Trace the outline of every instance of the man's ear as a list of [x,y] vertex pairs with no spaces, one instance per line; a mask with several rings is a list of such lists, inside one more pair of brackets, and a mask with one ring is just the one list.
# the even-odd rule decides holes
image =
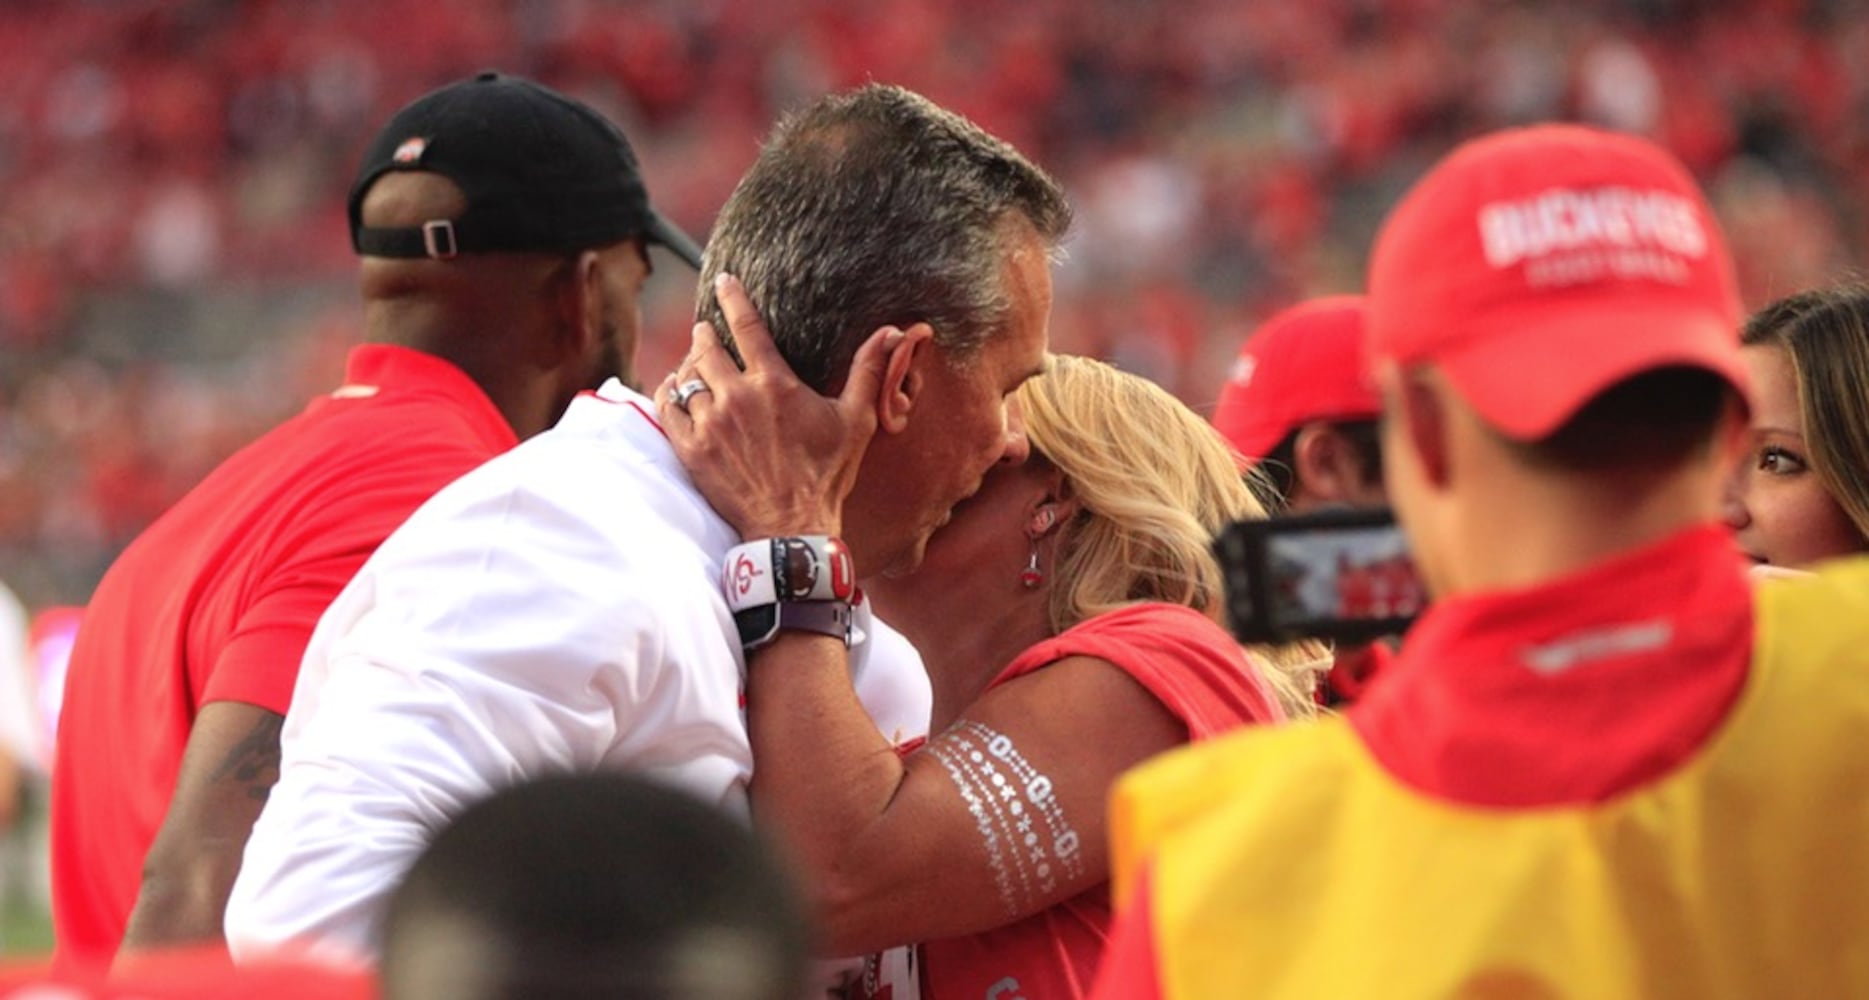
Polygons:
[[1446,487],[1452,472],[1449,414],[1439,391],[1418,372],[1402,372],[1397,379],[1395,419],[1399,419],[1402,443],[1414,452],[1427,483],[1437,489]]
[[1355,465],[1354,450],[1336,429],[1324,422],[1311,422],[1301,426],[1293,444],[1294,499],[1300,495],[1307,500],[1315,502],[1338,503],[1347,502],[1354,494],[1359,478]]
[[885,433],[899,433],[907,427],[910,416],[927,384],[929,365],[942,363],[934,344],[932,327],[925,323],[918,323],[906,329],[902,340],[887,358],[877,400],[878,430]]
[[563,364],[567,359],[580,360],[590,356],[601,337],[605,318],[602,313],[605,301],[600,284],[602,277],[597,251],[586,250],[578,253],[554,279],[560,317],[559,330],[555,345],[560,350],[559,363]]

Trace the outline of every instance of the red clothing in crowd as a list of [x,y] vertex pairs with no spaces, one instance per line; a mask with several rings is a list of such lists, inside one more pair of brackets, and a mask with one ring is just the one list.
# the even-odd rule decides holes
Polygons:
[[117,950],[139,890],[144,859],[168,808],[191,727],[203,704],[235,700],[285,714],[305,646],[323,610],[387,535],[440,487],[516,443],[515,433],[477,384],[446,360],[400,346],[366,345],[351,353],[344,385],[227,460],[131,544],[102,580],[89,606],[73,650],[59,731],[51,810],[54,914],[60,963],[105,960]]
[[[1090,619],[1023,652],[989,685],[989,689],[1074,655],[1106,660],[1131,675],[1186,724],[1193,742],[1245,725],[1282,720],[1284,714],[1264,683],[1247,665],[1242,649],[1223,628],[1198,612],[1183,606],[1151,603],[1130,606]],[[1070,998],[1087,993],[1102,954],[1111,914],[1107,885],[1099,885],[1069,900],[1009,925],[979,934],[924,943],[915,964],[921,997]],[[856,991],[856,996],[907,1000],[916,994],[902,984],[879,981],[876,958]]]
[[222,948],[206,946],[140,955],[132,968],[109,976],[99,968],[65,969],[55,972],[33,963],[0,968],[0,1000],[250,1000],[374,1000],[379,994],[373,973],[339,969],[282,958],[236,967]]

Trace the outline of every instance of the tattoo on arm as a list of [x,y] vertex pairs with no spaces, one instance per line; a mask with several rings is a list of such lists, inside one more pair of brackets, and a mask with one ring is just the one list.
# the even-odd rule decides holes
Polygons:
[[958,789],[985,846],[1002,903],[1008,916],[1016,916],[1057,889],[1060,873],[1073,880],[1082,876],[1083,868],[1080,840],[1057,801],[1050,779],[1036,771],[1005,735],[972,720],[961,722],[927,745],[926,750],[943,766]]
[[265,800],[278,779],[281,759],[280,737],[284,720],[282,716],[268,712],[225,756],[213,776],[213,782],[232,781],[246,786],[246,794],[252,799]]

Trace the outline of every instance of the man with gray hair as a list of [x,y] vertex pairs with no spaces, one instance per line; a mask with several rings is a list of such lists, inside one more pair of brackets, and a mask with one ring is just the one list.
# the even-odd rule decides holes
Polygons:
[[[616,381],[576,401],[558,426],[445,489],[390,538],[327,612],[311,642],[284,731],[281,777],[257,825],[227,915],[228,942],[240,959],[291,942],[325,956],[370,960],[385,896],[437,828],[504,785],[553,772],[628,768],[663,780],[743,814],[752,765],[744,723],[745,651],[791,628],[833,633],[849,644],[856,688],[882,730],[900,740],[920,736],[927,723],[927,682],[908,643],[871,616],[851,582],[851,566],[913,568],[929,535],[999,460],[1023,458],[1027,442],[1006,397],[1045,364],[1051,257],[1071,217],[1057,184],[1003,142],[902,88],[871,86],[826,98],[781,125],[722,213],[707,264],[711,280],[701,286],[702,317],[718,316],[717,292],[749,293],[770,321],[779,350],[808,383],[794,405],[825,407],[862,399],[883,428],[864,460],[842,539],[820,536],[742,541],[702,498],[668,443],[652,400]],[[723,362],[719,340],[701,323],[683,378],[664,383],[665,415],[708,405],[700,365]]]

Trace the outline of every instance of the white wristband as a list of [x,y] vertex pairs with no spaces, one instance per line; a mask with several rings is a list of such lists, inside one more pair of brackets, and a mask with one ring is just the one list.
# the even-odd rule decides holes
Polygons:
[[722,566],[722,588],[730,608],[734,612],[779,603],[854,600],[856,588],[854,566],[845,544],[834,536],[771,537],[749,541],[729,549]]

